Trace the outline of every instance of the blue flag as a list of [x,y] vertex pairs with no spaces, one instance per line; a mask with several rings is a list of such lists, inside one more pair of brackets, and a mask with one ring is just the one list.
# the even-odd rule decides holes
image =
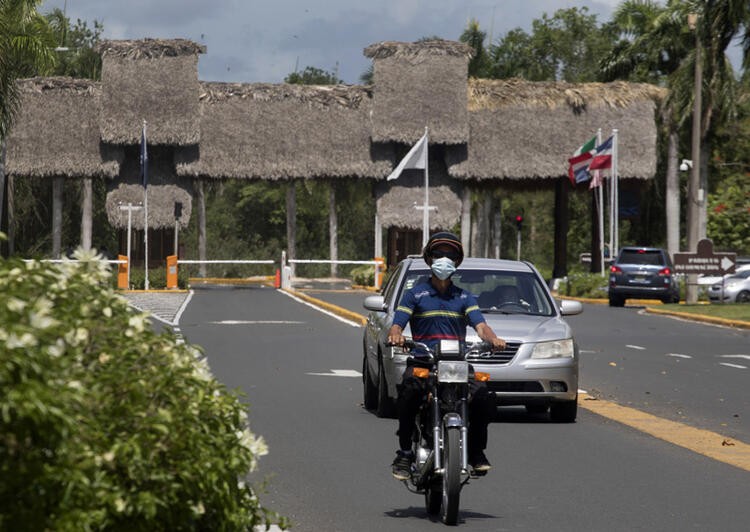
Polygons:
[[142,130],[142,134],[140,150],[140,158],[141,172],[142,184],[145,189],[148,184],[148,155],[147,148],[146,129],[146,125],[144,121]]

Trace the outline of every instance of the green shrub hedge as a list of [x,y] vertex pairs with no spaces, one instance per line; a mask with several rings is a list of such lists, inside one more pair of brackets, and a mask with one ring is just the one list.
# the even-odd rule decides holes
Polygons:
[[144,314],[136,313],[111,287],[109,266],[79,252],[80,263],[54,264],[0,260],[0,530],[171,530],[251,530],[254,526],[280,520],[276,515],[260,506],[254,489],[242,482],[267,450],[263,440],[249,432],[246,415],[247,405],[212,377],[197,348],[177,342],[172,333],[154,334]]

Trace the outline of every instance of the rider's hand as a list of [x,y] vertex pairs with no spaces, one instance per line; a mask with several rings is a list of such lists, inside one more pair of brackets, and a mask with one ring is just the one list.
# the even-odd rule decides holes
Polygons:
[[403,335],[399,333],[389,333],[388,338],[388,344],[398,346],[403,346],[405,339]]
[[506,346],[506,344],[505,340],[499,337],[495,337],[490,341],[494,349],[500,350],[504,350]]

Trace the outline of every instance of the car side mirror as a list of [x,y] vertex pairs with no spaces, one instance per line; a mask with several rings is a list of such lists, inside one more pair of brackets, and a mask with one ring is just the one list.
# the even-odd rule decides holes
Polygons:
[[561,300],[559,306],[561,314],[564,316],[576,315],[582,313],[583,309],[581,302],[573,300]]
[[383,312],[387,311],[387,305],[382,295],[374,295],[366,297],[363,303],[364,308],[368,310],[379,312]]

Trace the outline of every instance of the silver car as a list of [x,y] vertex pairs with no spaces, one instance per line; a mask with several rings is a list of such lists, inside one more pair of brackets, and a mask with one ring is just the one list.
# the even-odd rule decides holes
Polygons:
[[750,303],[750,269],[746,268],[740,269],[738,268],[735,274],[723,277],[723,284],[721,281],[710,286],[707,291],[709,298],[712,303],[717,303],[721,302],[730,303]]
[[[546,413],[549,409],[551,420],[559,422],[574,422],[577,415],[579,352],[570,327],[562,316],[582,313],[582,305],[576,301],[563,301],[558,306],[538,271],[528,262],[493,259],[466,258],[452,277],[454,284],[474,294],[489,326],[508,343],[504,351],[485,357],[468,358],[476,370],[490,374],[489,389],[495,393],[498,405],[524,405],[530,413]],[[380,294],[367,297],[363,304],[369,312],[364,334],[363,381],[365,407],[376,412],[379,417],[393,417],[395,413],[395,400],[408,355],[403,349],[386,345],[395,310],[405,291],[430,278],[430,268],[420,257],[410,257],[399,263]],[[474,330],[468,326],[466,341],[469,346],[480,341]],[[408,325],[403,335],[411,337]]]

